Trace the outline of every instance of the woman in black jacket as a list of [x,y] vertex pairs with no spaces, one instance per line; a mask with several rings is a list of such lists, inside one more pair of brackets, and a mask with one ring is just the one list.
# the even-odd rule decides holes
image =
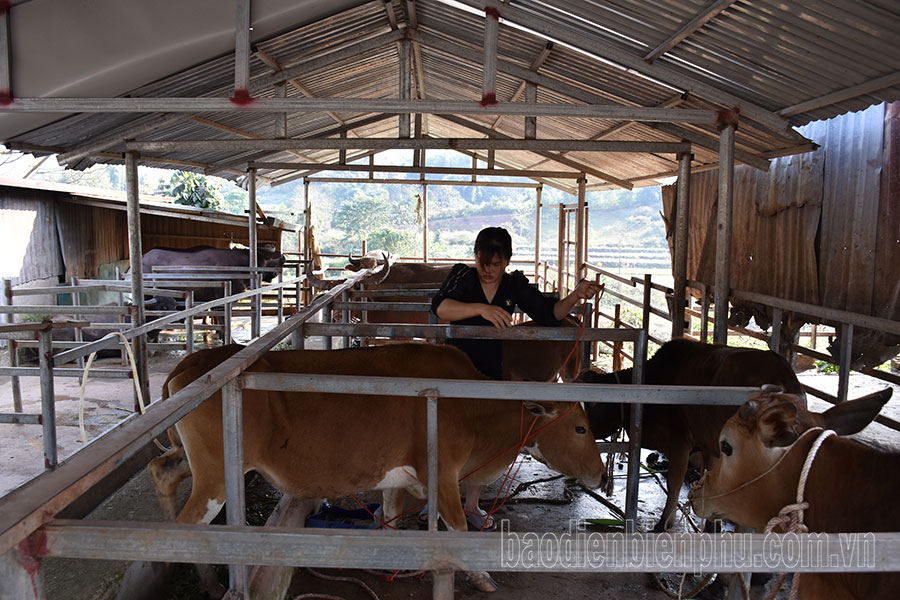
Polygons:
[[[517,305],[536,322],[545,326],[559,326],[561,320],[581,300],[585,300],[600,292],[600,285],[583,279],[571,293],[561,299],[546,296],[530,283],[521,271],[505,273],[513,253],[511,235],[502,227],[488,227],[479,232],[474,245],[475,267],[460,263],[455,265],[432,300],[432,311],[441,319],[456,325],[480,325],[504,328],[511,326],[513,312]],[[501,340],[477,339],[452,339],[447,342],[458,347],[470,357],[477,369],[492,379],[501,379],[503,370],[502,344]],[[479,528],[493,528],[493,521],[477,504],[481,486],[467,487],[465,509],[469,523]]]

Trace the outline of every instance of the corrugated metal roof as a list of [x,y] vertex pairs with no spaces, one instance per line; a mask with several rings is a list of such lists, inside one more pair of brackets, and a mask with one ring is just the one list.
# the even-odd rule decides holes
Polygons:
[[[521,79],[506,72],[503,63],[530,70],[549,44],[553,45],[536,71],[543,80],[538,92],[539,103],[601,103],[649,107],[662,105],[690,109],[729,109],[734,102],[770,114],[890,75],[883,88],[828,102],[787,117],[795,126],[900,97],[900,6],[895,2],[857,2],[853,0],[737,0],[648,64],[641,58],[711,6],[707,0],[617,0],[600,3],[582,0],[518,0],[512,5],[498,5],[502,17],[498,41],[500,66],[496,89],[498,101],[522,100]],[[287,2],[254,3],[254,31],[261,24],[250,63],[251,82],[263,81],[274,69],[297,67],[399,29],[411,28],[423,35],[414,46],[413,91],[429,99],[476,100],[481,98],[484,21],[482,0],[404,0],[332,3],[325,0],[305,2],[315,20],[299,16]],[[126,114],[84,114],[67,116],[24,132],[34,115],[0,114],[0,134],[10,146],[42,152],[70,151],[106,138],[133,137],[142,140],[273,138],[277,129],[273,114],[233,111],[192,115]],[[85,97],[103,97],[100,91],[131,83],[153,53],[136,42],[123,45],[114,33],[136,25],[98,20],[94,38],[133,67],[125,78],[120,63],[113,68],[99,62],[96,51],[72,46],[72,57],[49,53],[23,61],[17,53],[34,47],[23,42],[20,27],[33,27],[56,20],[58,0],[36,0],[12,9],[13,65],[25,63],[29,69],[14,70],[13,90],[47,90],[47,96],[59,95],[51,84],[31,85],[43,60],[73,80],[80,74],[95,87],[81,91]],[[137,97],[227,97],[233,95],[234,61],[230,51],[200,59],[186,69],[184,63],[203,35],[222,37],[223,6],[210,0],[193,0],[191,11],[206,6],[218,16],[196,24],[195,39],[185,40],[183,32],[158,30],[155,54],[169,54],[180,44],[186,49],[169,74],[150,80],[117,93]],[[400,45],[390,41],[305,73],[287,85],[287,97],[398,98]],[[632,124],[618,132],[614,120],[544,117],[538,119],[539,138],[656,141],[705,140],[706,147],[694,144],[695,168],[716,164],[718,134],[712,125]],[[217,151],[143,155],[145,164],[240,177],[248,160],[337,162],[337,150],[270,153]],[[644,185],[676,168],[671,156],[582,153],[565,154],[592,170]],[[751,157],[775,156],[801,144],[803,136],[751,118],[743,118],[736,136],[736,148]],[[288,137],[320,136],[373,115],[318,112],[288,114]],[[532,152],[497,152],[497,161],[524,168],[571,169]],[[502,135],[522,138],[522,117],[465,117]],[[426,115],[426,133],[443,137],[480,137],[456,123]],[[350,131],[350,137],[396,137],[399,119],[391,118]],[[84,168],[95,162],[120,162],[124,146],[121,141],[69,166]],[[265,183],[293,177],[288,171],[259,172]],[[81,14],[79,24],[89,28],[91,8],[101,8],[109,3],[101,0]],[[587,181],[593,190],[610,186],[604,179],[591,173]],[[161,127],[133,136],[136,127],[162,121]],[[105,16],[121,20],[130,18],[129,11],[118,10]],[[275,89],[266,86],[253,95],[272,98]],[[99,86],[104,68],[110,72],[108,86]],[[146,5],[133,18],[148,18]],[[572,182],[556,180],[553,184],[568,188]],[[272,26],[275,13],[286,19]],[[80,55],[93,57],[89,62],[77,62]],[[157,10],[174,10],[163,1]],[[65,29],[49,27],[64,36]]]

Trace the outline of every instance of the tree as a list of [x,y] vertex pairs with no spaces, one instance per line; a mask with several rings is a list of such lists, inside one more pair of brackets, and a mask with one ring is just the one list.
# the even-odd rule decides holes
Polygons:
[[353,243],[360,243],[369,231],[376,229],[387,224],[390,218],[390,208],[386,191],[382,189],[376,189],[371,193],[367,193],[361,190],[356,190],[350,200],[343,203],[335,212],[332,219],[332,226],[344,232],[346,241]]
[[162,191],[169,196],[175,198],[175,203],[203,208],[216,209],[220,206],[221,199],[218,187],[209,180],[206,176],[190,172],[178,171],[173,174],[169,182]]

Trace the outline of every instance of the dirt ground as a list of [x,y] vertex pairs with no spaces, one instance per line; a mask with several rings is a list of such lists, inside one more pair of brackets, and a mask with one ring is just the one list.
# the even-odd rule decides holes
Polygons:
[[[494,573],[499,589],[488,597],[498,600],[517,598],[584,599],[622,598],[655,600],[667,597],[648,574],[574,573],[570,574]],[[511,531],[567,532],[572,519],[611,518],[611,512],[576,486],[560,478],[524,486],[497,515],[509,521]],[[56,559],[45,560],[42,571],[49,598],[64,600],[113,598],[125,564],[112,561],[81,561]],[[0,425],[0,496],[42,471],[41,426],[4,425]],[[133,400],[129,380],[89,379],[85,400],[85,425],[90,436],[95,436],[132,415]],[[161,520],[156,498],[144,469],[90,515],[89,519]],[[78,431],[78,381],[72,377],[56,379],[59,454],[62,459],[82,446]],[[323,572],[328,575],[352,576],[366,583],[382,600],[426,598],[431,596],[431,577],[394,579],[391,583],[377,574],[360,571]],[[350,600],[372,596],[355,582],[327,581],[304,570],[297,570],[288,598],[304,594],[331,594]],[[664,490],[652,475],[646,475],[641,484],[638,529],[651,530],[664,500]],[[151,394],[158,398],[163,379],[184,353],[158,353],[151,358]],[[162,597],[177,600],[199,597],[190,569],[182,568],[182,575]],[[876,424],[863,431],[862,438],[882,446],[900,448],[900,435]],[[554,474],[535,461],[525,458],[514,487],[550,477]],[[23,400],[26,412],[40,412],[39,389],[36,378],[22,379]],[[811,374],[800,376],[803,381],[833,394],[837,389],[836,375]],[[863,375],[851,377],[851,397],[857,397],[884,385]],[[13,411],[9,377],[0,377],[0,413]],[[618,469],[612,502],[624,506],[624,466]],[[482,597],[458,574],[456,598]],[[900,396],[895,395],[886,412],[895,419],[900,418]],[[259,481],[257,494],[273,502],[278,495]],[[489,506],[497,489],[489,487],[483,491],[481,506]],[[117,367],[117,360],[107,359],[95,364],[105,367]],[[415,517],[407,517],[400,526],[416,528]],[[815,410],[824,410],[829,405],[810,399]],[[763,598],[764,588],[754,588],[753,598]],[[671,575],[667,578],[676,589],[680,578]],[[181,491],[186,496],[190,482],[185,482]],[[677,528],[688,527],[683,518]]]

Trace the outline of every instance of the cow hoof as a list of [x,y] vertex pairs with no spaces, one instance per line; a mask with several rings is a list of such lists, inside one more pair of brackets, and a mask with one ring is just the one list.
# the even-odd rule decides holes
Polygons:
[[496,583],[487,572],[481,571],[483,572],[470,572],[467,574],[470,582],[475,588],[482,592],[495,592],[498,588]]

